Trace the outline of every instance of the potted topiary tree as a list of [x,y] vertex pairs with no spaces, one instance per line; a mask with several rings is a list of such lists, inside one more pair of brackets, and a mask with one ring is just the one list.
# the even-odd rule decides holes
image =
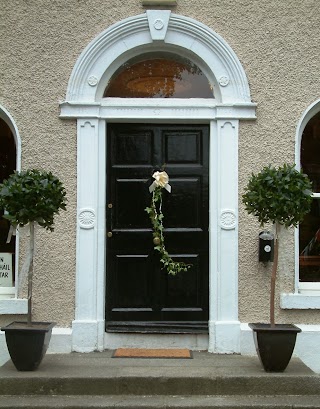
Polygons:
[[27,226],[30,233],[29,246],[26,260],[21,271],[21,275],[26,274],[28,283],[28,305],[27,322],[14,322],[0,329],[5,332],[8,350],[14,364],[18,370],[35,370],[39,365],[49,344],[54,323],[32,322],[32,292],[35,231],[35,223],[50,231],[53,231],[54,216],[62,209],[66,209],[65,197],[66,193],[62,183],[52,173],[39,170],[32,169],[14,173],[0,185],[0,207],[5,213],[3,217],[9,220],[13,228]]
[[246,187],[242,200],[248,213],[257,217],[261,226],[267,223],[273,223],[275,230],[274,257],[271,279],[270,302],[270,324],[253,323],[249,325],[253,330],[256,349],[261,362],[265,370],[269,372],[281,372],[285,370],[291,358],[295,345],[297,333],[301,331],[298,327],[290,324],[275,324],[275,288],[278,263],[279,241],[279,233],[281,225],[287,228],[296,227],[302,222],[304,217],[310,210],[312,200],[311,193],[311,182],[306,175],[296,170],[294,165],[285,164],[277,168],[270,166],[265,167],[257,174],[252,175]]

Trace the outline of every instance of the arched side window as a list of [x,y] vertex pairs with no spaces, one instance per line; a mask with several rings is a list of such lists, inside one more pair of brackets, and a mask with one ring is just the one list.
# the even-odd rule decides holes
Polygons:
[[130,60],[121,66],[114,74],[104,92],[104,97],[139,98],[214,98],[213,87],[198,66],[188,59],[180,57],[174,54],[161,52],[162,53],[149,53],[141,55]]
[[299,284],[302,289],[304,283],[320,283],[320,112],[318,112],[308,121],[303,131],[301,141],[300,154],[301,168],[309,177],[312,182],[313,188],[313,200],[311,212],[305,218],[299,229]]
[[[16,245],[15,239],[14,235],[8,244],[7,241],[10,225],[10,224],[7,220],[3,218],[3,213],[0,209],[0,298],[4,298],[15,293],[9,289],[14,289],[15,283],[15,257]],[[17,168],[16,159],[17,156],[16,151],[16,145],[14,136],[9,126],[4,120],[0,118],[0,183],[10,175]]]

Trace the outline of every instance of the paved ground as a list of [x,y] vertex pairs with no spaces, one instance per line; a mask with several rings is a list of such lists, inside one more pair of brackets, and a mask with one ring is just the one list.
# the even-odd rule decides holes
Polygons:
[[193,352],[194,359],[152,359],[112,358],[112,351],[84,354],[75,353],[67,354],[47,354],[37,371],[27,372],[18,372],[10,361],[0,368],[0,409],[23,409],[27,408],[50,409],[64,408],[71,409],[139,409],[259,409],[320,409],[320,376],[314,373],[297,358],[292,359],[285,373],[265,373],[257,357],[249,357],[237,355],[216,355],[205,352]]
[[[42,377],[50,374],[50,377],[66,377],[70,376],[75,377],[86,377],[90,376],[99,377],[110,376],[110,374],[119,375],[138,375],[142,373],[145,375],[148,373],[152,376],[167,375],[169,370],[171,375],[179,375],[192,374],[195,376],[200,374],[205,376],[210,374],[221,375],[255,375],[270,376],[263,369],[259,361],[258,357],[250,357],[238,355],[218,355],[205,352],[193,352],[193,359],[180,359],[112,358],[113,351],[106,351],[83,354],[79,353],[63,354],[47,354],[41,364],[38,370],[30,373],[26,372],[17,372],[10,360],[0,368],[0,378],[7,377]],[[286,375],[310,375],[314,372],[306,366],[297,358],[293,358],[285,372]]]

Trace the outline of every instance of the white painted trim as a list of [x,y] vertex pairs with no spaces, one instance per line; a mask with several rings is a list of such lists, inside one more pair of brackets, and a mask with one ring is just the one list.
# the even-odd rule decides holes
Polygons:
[[313,290],[308,290],[305,294],[299,293],[294,293],[284,294],[286,293],[281,294],[280,305],[282,309],[320,309],[320,299],[319,290],[316,290],[317,294],[314,294]]
[[[78,202],[76,294],[76,310],[72,328],[72,350],[86,352],[103,348],[121,337],[104,333],[105,264],[106,146],[106,122],[122,122],[199,123],[210,124],[210,254],[209,269],[210,291],[209,350],[224,353],[240,352],[240,324],[238,320],[238,126],[239,119],[255,119],[256,104],[251,103],[248,81],[240,62],[229,45],[218,35],[209,28],[190,18],[173,14],[169,11],[155,10],[126,19],[110,27],[91,42],[85,49],[76,63],[69,80],[66,101],[61,104],[61,118],[76,118],[78,139]],[[105,87],[112,75],[119,66],[134,56],[149,51],[166,51],[185,56],[196,63],[215,87],[215,99],[138,99],[102,98]],[[161,33],[153,30],[155,23]]]
[[50,342],[49,347],[47,353],[52,354],[72,353],[72,329],[70,328],[65,328],[55,327],[52,329],[52,333]]
[[0,287],[0,299],[9,298],[14,297],[16,292],[15,287]]
[[238,320],[238,198],[238,120],[223,119],[211,122],[210,143],[210,183],[209,187],[210,197],[210,267],[209,298],[210,302],[209,339],[209,352],[228,353],[239,352],[240,344],[239,332],[240,324]]
[[0,299],[0,314],[12,315],[19,314],[17,315],[27,314],[27,299],[23,299],[11,298],[9,299]]
[[0,118],[4,120],[10,128],[15,140],[16,148],[16,169],[19,170],[21,169],[21,140],[19,132],[17,127],[13,118],[7,110],[1,105],[0,106]]
[[250,103],[226,104],[227,105],[218,104],[216,100],[190,99],[185,100],[177,99],[134,99],[106,98],[99,103],[79,102],[65,102],[61,104],[61,117],[66,118],[102,118],[114,121],[129,120],[134,122],[147,119],[150,122],[156,122],[160,120],[164,120],[172,122],[176,122],[180,120],[192,122],[209,121],[213,119],[256,119],[256,104]]
[[[191,18],[174,14],[169,11],[154,10],[148,22],[147,13],[130,17],[111,26],[94,39],[84,50],[77,61],[72,72],[68,85],[66,101],[91,102],[100,101],[106,86],[114,71],[124,62],[133,56],[150,51],[164,50],[187,55],[196,62],[208,78],[210,82],[216,85],[216,93],[220,102],[225,103],[251,103],[249,85],[243,67],[231,47],[216,33],[208,27]],[[170,13],[169,23],[162,28],[167,31],[163,40],[153,40],[150,31],[150,25],[158,19],[163,19],[163,13]]]
[[300,282],[299,285],[299,294],[308,294],[320,295],[320,282]]
[[105,333],[104,348],[106,349],[127,348],[141,348],[142,344],[146,348],[187,348],[191,350],[202,351],[208,350],[208,334],[142,334],[128,333],[124,334],[116,333]]

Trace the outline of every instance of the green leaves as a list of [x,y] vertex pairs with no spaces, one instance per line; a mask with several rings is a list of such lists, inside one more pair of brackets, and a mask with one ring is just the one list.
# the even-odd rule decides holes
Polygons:
[[66,210],[66,204],[65,199],[66,193],[61,181],[50,172],[46,172],[34,169],[14,173],[0,185],[0,208],[7,212],[3,217],[9,220],[11,224],[23,226],[31,222],[36,222],[41,226],[53,232],[54,215],[61,209]]
[[285,164],[277,169],[270,165],[263,168],[261,172],[252,175],[245,190],[245,194],[242,196],[242,200],[248,213],[257,217],[261,225],[269,222],[278,223],[287,227],[293,226],[297,227],[302,221],[304,217],[310,210],[312,200],[311,193],[311,182],[306,175],[296,170],[294,165]]
[[160,261],[163,265],[163,267],[167,270],[168,274],[175,275],[180,272],[188,270],[191,266],[191,265],[181,262],[176,262],[171,258],[169,254],[165,248],[163,230],[164,230],[163,223],[164,216],[162,212],[162,189],[159,185],[152,193],[151,207],[144,208],[148,214],[152,223],[153,229],[153,233],[154,243],[158,243],[153,248],[160,253],[161,257]]

